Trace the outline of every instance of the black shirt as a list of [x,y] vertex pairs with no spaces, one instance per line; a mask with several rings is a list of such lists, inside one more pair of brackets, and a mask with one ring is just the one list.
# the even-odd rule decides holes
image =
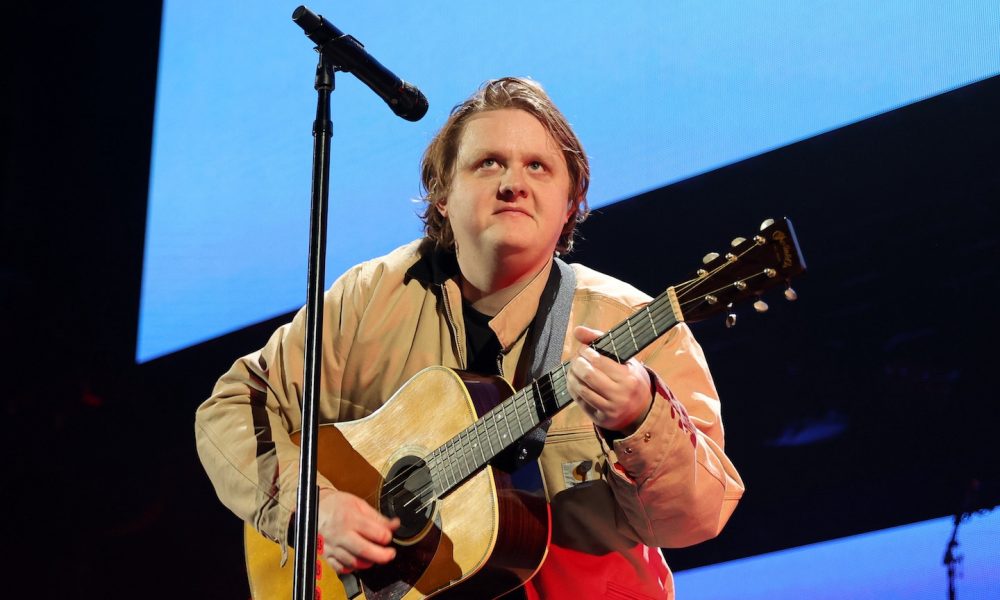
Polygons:
[[493,318],[474,309],[468,302],[463,299],[463,311],[466,334],[466,344],[468,349],[466,370],[481,375],[501,375],[499,361],[501,353],[501,345],[495,333],[489,326],[489,321]]

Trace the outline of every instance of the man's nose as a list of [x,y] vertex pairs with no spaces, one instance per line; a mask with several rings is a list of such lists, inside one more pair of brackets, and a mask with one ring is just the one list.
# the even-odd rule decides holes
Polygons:
[[517,198],[527,196],[527,188],[525,183],[524,176],[520,169],[516,167],[507,167],[501,177],[499,191],[499,198],[506,201],[511,201]]

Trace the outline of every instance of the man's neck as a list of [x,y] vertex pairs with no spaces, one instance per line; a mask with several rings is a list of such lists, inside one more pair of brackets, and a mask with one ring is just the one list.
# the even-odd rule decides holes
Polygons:
[[545,261],[542,265],[516,271],[502,269],[502,263],[490,263],[494,268],[485,268],[481,266],[463,264],[462,256],[458,256],[461,273],[462,293],[464,299],[469,302],[474,309],[481,313],[492,316],[497,314],[520,292],[538,276],[546,277],[552,266],[552,260]]

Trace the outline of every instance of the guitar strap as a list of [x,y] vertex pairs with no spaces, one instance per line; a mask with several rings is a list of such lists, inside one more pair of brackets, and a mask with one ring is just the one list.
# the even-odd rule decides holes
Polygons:
[[[541,295],[537,312],[529,328],[526,349],[528,353],[528,380],[533,380],[556,368],[560,364],[576,285],[576,278],[573,269],[559,258],[554,258],[554,264],[545,287]],[[543,448],[551,419],[547,419],[538,427],[527,434],[518,444],[514,460],[514,469],[537,459]]]

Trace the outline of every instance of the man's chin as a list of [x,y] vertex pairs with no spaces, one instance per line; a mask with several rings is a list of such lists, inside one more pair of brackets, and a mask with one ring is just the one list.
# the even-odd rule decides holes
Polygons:
[[529,231],[519,227],[516,231],[502,230],[487,231],[481,238],[482,247],[491,249],[494,255],[499,256],[509,255],[520,256],[552,256],[557,240],[553,240],[547,245],[540,245],[540,237],[534,229]]

